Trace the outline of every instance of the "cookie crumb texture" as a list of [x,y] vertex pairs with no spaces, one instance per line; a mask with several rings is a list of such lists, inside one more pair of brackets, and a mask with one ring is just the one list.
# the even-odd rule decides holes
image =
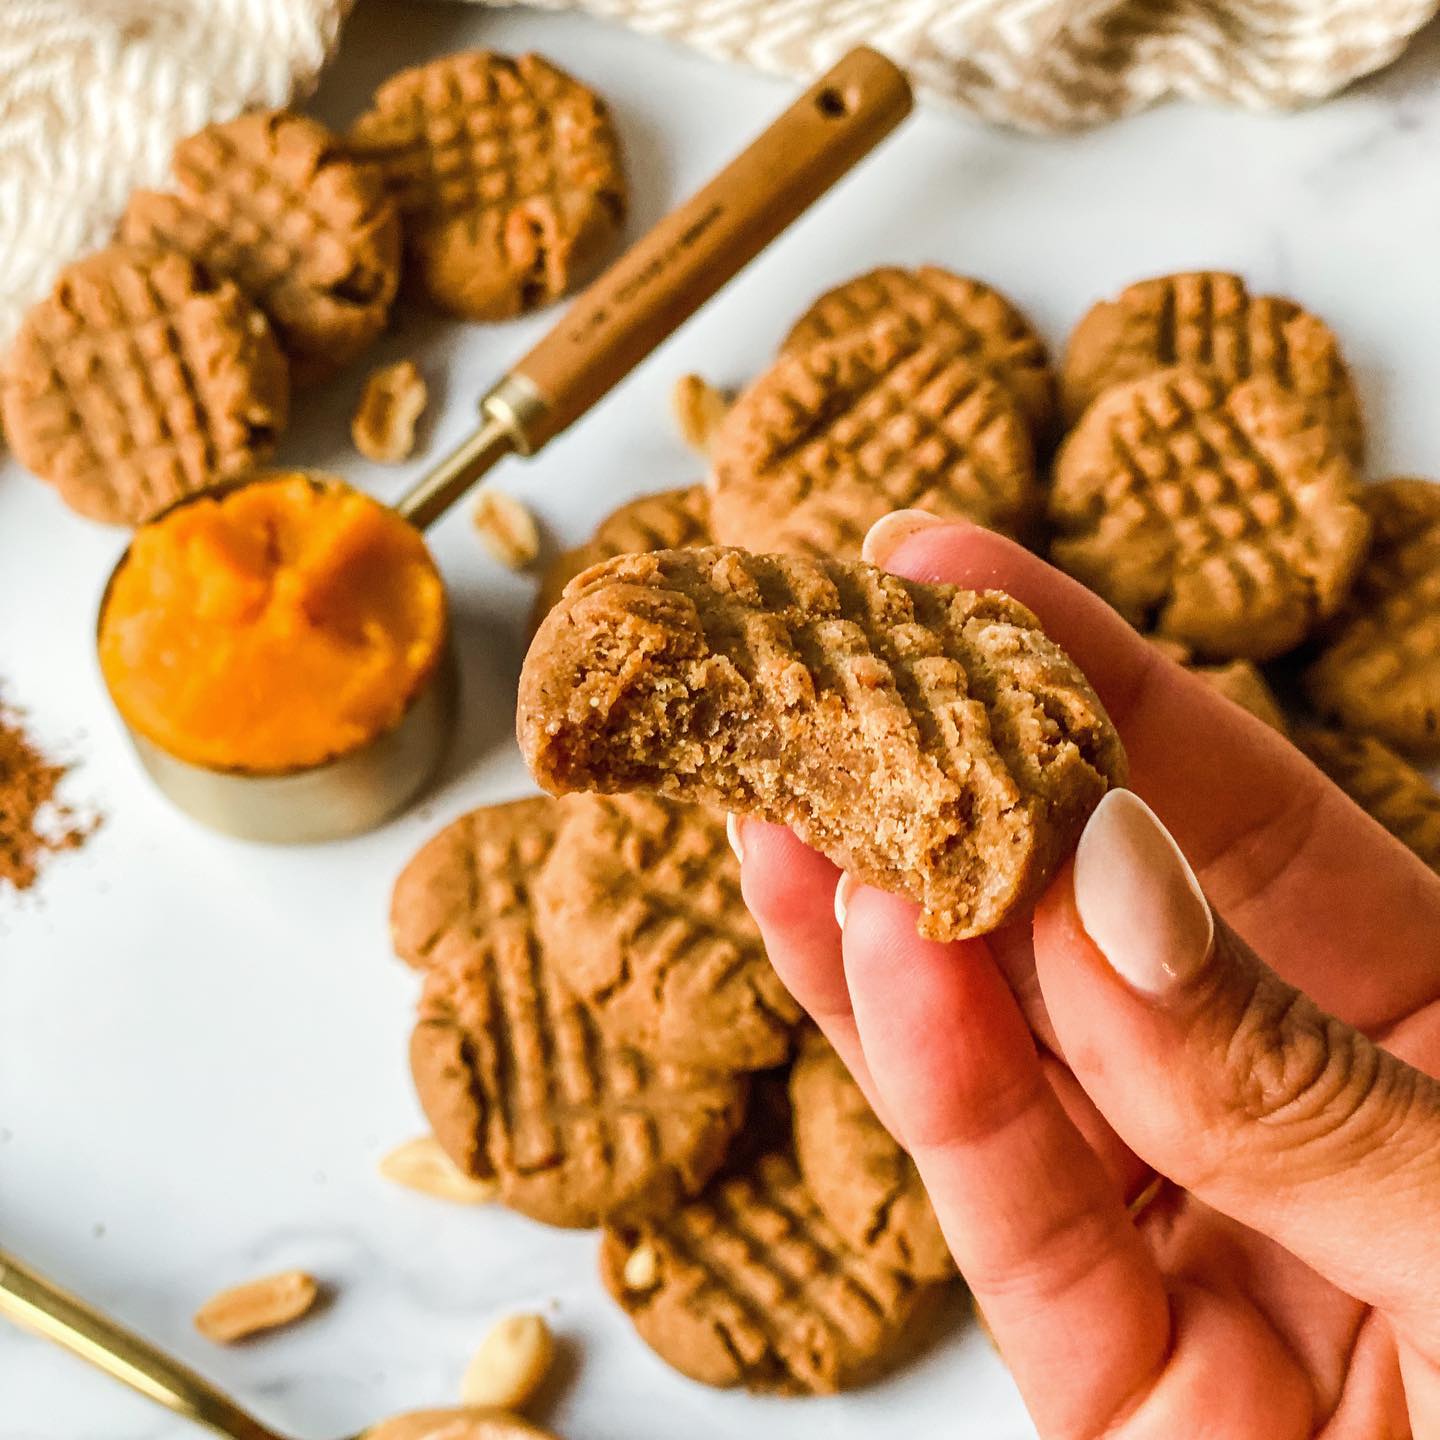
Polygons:
[[720,1164],[743,1113],[744,1081],[650,1059],[636,1049],[608,1040],[592,1009],[569,992],[537,936],[530,889],[532,878],[554,845],[560,806],[541,798],[476,810],[446,827],[415,856],[396,883],[391,929],[398,954],[427,973],[411,1047],[412,1072],[421,1104],[443,1149],[467,1176],[497,1180],[501,1202],[545,1224],[580,1228],[665,1211],[699,1189]]
[[858,560],[865,534],[878,519],[896,509],[919,508],[941,516],[966,518],[1015,537],[1027,533],[1040,506],[1033,451],[1023,418],[1010,392],[983,368],[913,328],[888,320],[797,352],[784,354],[741,395],[713,437],[711,523],[718,542],[753,550]]
[[916,1281],[942,1281],[955,1275],[955,1265],[914,1162],[878,1119],[840,1057],[822,1037],[813,1032],[806,1035],[790,1075],[789,1087],[798,1167],[817,1206],[846,1243]]
[[907,581],[867,565],[710,548],[618,557],[576,578],[538,633],[522,670],[517,723],[522,752],[541,786],[551,792],[651,790],[784,824],[858,878],[916,900],[921,933],[944,940],[988,932],[1037,895],[1107,788],[1124,780],[1126,763],[1118,736],[1089,684],[1028,611],[1003,595]]
[[[693,1379],[709,1385],[796,1394],[831,1394],[876,1377],[908,1343],[906,1333],[932,1292],[909,1281],[868,1253],[850,1248],[822,1216],[789,1159],[774,1152],[761,1157],[749,1173],[715,1183],[702,1197],[639,1227],[608,1228],[601,1243],[601,1274],[607,1288],[629,1315],[638,1333],[668,1364]],[[633,1289],[625,1279],[634,1255],[649,1252],[644,1289]]]
[[1305,677],[1309,696],[1320,712],[1351,729],[1372,733],[1399,749],[1427,760],[1440,760],[1440,485],[1419,479],[1397,479],[1363,487],[1361,499],[1374,525],[1374,541],[1337,630]]
[[341,138],[312,118],[280,110],[249,113],[205,128],[179,142],[173,157],[175,192],[137,191],[119,225],[119,235],[126,242],[169,249],[191,256],[212,277],[230,279],[267,314],[289,359],[297,385],[325,379],[364,351],[383,330],[399,283],[401,251],[400,222],[379,178],[346,156]]
[[1174,368],[1111,389],[1093,404],[1059,451],[1049,501],[1052,561],[1107,599],[1132,625],[1188,645],[1199,660],[1271,659],[1294,647],[1341,606],[1365,552],[1370,526],[1358,499],[1358,478],[1327,425],[1303,401],[1265,378],[1232,385],[1214,371]]
[[54,487],[68,506],[89,518],[112,524],[138,524],[197,489],[247,475],[272,452],[288,416],[288,367],[264,315],[229,280],[212,281],[186,255],[115,244],[63,269],[50,296],[30,308],[8,353],[0,386],[5,435],[20,462]]
[[1033,435],[1042,439],[1053,427],[1056,409],[1056,386],[1044,343],[1028,319],[1007,298],[987,283],[930,264],[911,269],[887,265],[851,278],[821,295],[792,327],[782,344],[783,353],[797,353],[880,320],[893,320],[993,374],[1014,395]]
[[1060,381],[1066,422],[1073,424],[1106,389],[1176,365],[1210,368],[1231,384],[1254,377],[1267,378],[1308,402],[1329,424],[1345,454],[1358,463],[1364,451],[1364,433],[1359,400],[1335,336],[1324,322],[1291,300],[1276,296],[1251,296],[1241,276],[1204,270],[1136,281],[1113,299],[1097,303],[1078,323],[1067,344]]
[[721,814],[660,796],[580,794],[566,798],[559,838],[536,883],[536,912],[542,941],[568,985],[590,1005],[609,1034],[658,1057],[715,1070],[758,1069],[782,1063],[801,1013],[772,967],[758,929],[741,896],[739,864],[729,847]]
[[1298,732],[1295,742],[1350,798],[1440,875],[1440,793],[1427,777],[1378,739],[1309,727]]
[[400,72],[382,84],[348,136],[353,155],[376,166],[402,215],[408,263],[421,291],[440,309],[473,320],[505,319],[557,300],[598,260],[624,221],[627,194],[619,147],[606,106],[593,92],[537,55],[510,57],[479,51],[460,53]]

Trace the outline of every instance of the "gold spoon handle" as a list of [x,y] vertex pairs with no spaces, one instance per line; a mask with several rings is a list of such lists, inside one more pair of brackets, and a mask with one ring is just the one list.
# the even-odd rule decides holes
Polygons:
[[596,403],[890,133],[911,110],[912,95],[905,73],[878,52],[861,46],[841,58],[720,173],[643,237],[573,303],[557,324],[481,401],[482,425],[468,441],[425,476],[396,506],[401,515],[423,530],[498,460],[508,453],[532,454]]
[[284,1440],[241,1409],[223,1393],[142,1338],[54,1285],[5,1252],[0,1251],[0,1314],[54,1342],[169,1410],[230,1440]]

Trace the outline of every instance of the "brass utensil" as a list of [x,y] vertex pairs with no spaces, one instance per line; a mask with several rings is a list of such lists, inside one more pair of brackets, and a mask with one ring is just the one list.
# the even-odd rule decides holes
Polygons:
[[[473,435],[422,478],[395,506],[402,518],[423,531],[506,455],[531,456],[588,410],[899,124],[912,107],[912,94],[903,72],[874,50],[858,48],[845,56],[709,183],[659,223],[575,301],[554,328],[480,400],[481,423]],[[274,776],[213,769],[182,761],[131,731],[142,765],[172,802],[208,826],[244,838],[274,842],[325,840],[368,830],[401,808],[429,782],[441,762],[456,710],[455,672],[448,658],[415,696],[397,728],[323,764]]]
[[57,1343],[125,1385],[188,1420],[230,1440],[289,1440],[249,1415],[221,1391],[141,1337],[31,1270],[12,1256],[0,1250],[0,1313],[23,1327]]

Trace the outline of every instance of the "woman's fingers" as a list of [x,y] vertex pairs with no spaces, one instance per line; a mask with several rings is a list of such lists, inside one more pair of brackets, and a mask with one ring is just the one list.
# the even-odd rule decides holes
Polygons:
[[[866,558],[911,578],[1004,589],[1036,611],[1049,633],[1076,659],[1110,709],[1131,757],[1132,785],[1163,819],[1195,862],[1210,897],[1234,927],[1292,982],[1351,1023],[1372,1031],[1392,1023],[1440,995],[1440,881],[1330,784],[1295,748],[1153,649],[1098,597],[1012,542],[970,524],[937,523],[935,517],[901,511],[879,522],[866,540]],[[1362,892],[1352,882],[1362,856],[1366,881]],[[1387,918],[1378,932],[1370,922],[1376,913]]]
[[853,887],[846,908],[843,954],[854,1015],[876,1089],[919,1168],[954,1253],[1044,1434],[1097,1434],[1139,1399],[1163,1369],[1171,1339],[1169,1302],[1154,1263],[1128,1217],[1120,1189],[1069,1119],[1045,1075],[1026,1022],[983,941],[944,945],[917,938],[913,905],[869,887]]
[[[1058,878],[1036,913],[1036,969],[1064,1053],[1078,1079],[1122,1137],[1156,1169],[1226,1215],[1274,1239],[1348,1293],[1382,1309],[1407,1339],[1433,1360],[1440,1355],[1440,1322],[1433,1299],[1440,1290],[1440,1254],[1432,1239],[1440,1208],[1440,1085],[1324,1012],[1266,968],[1228,928],[1217,922],[1178,846],[1149,809],[1129,791],[1108,794],[1087,825],[1072,865]],[[1363,944],[1349,955],[1354,966],[1372,962]]]
[[795,837],[788,828],[731,815],[728,826],[732,846],[741,860],[742,894],[761,931],[769,955],[781,979],[795,999],[825,1034],[878,1114],[888,1124],[870,1078],[858,1038],[843,969],[840,934],[835,914],[835,893],[840,874],[837,867]]

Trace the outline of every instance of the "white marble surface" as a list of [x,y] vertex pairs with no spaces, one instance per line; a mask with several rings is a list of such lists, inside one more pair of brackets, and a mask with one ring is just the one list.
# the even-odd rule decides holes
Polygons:
[[[170,810],[143,783],[103,699],[90,647],[95,599],[123,537],[78,521],[7,460],[0,475],[0,675],[47,745],[83,758],[70,793],[103,808],[107,823],[86,850],[56,863],[31,895],[0,894],[0,1241],[180,1353],[290,1434],[333,1437],[398,1408],[451,1401],[467,1356],[493,1316],[521,1306],[546,1310],[572,1356],[545,1418],[572,1440],[721,1435],[938,1435],[1015,1440],[1031,1431],[1004,1372],[975,1333],[959,1325],[907,1373],[852,1398],[798,1404],[708,1392],[671,1375],[632,1335],[595,1280],[593,1235],[549,1232],[502,1212],[453,1210],[384,1185],[373,1174],[378,1154],[421,1128],[403,1059],[414,981],[388,954],[384,919],[391,879],[422,837],[462,809],[529,789],[511,739],[512,690],[532,584],[490,563],[459,513],[433,537],[457,604],[466,669],[465,729],[443,787],[417,812],[357,842],[292,852],[248,847],[204,833]],[[1434,159],[1440,140],[1440,40],[1432,31],[1397,69],[1316,112],[1285,119],[1171,108],[1080,139],[1041,141],[987,132],[949,114],[923,113],[580,427],[502,482],[535,506],[555,541],[573,541],[618,500],[696,476],[668,424],[667,387],[687,368],[737,381],[762,362],[798,306],[821,286],[877,262],[934,259],[989,278],[1016,296],[1056,341],[1089,300],[1134,277],[1190,265],[1224,265],[1300,298],[1334,322],[1356,367],[1372,423],[1375,471],[1440,472],[1440,306],[1434,254],[1440,214]],[[708,175],[784,104],[790,88],[577,17],[370,1],[356,17],[316,105],[328,119],[347,120],[375,81],[398,65],[468,45],[542,49],[613,99],[634,180],[636,233]],[[0,1326],[0,1440],[178,1440],[187,1428],[40,1342]],[[220,1284],[290,1264],[310,1268],[334,1286],[334,1305],[294,1333],[232,1352],[210,1349],[188,1325],[195,1303]],[[547,321],[480,330],[407,321],[383,350],[421,358],[441,400],[428,455],[462,436],[476,395]],[[305,401],[281,459],[340,469],[389,497],[425,460],[400,473],[359,464],[344,441],[355,375]]]

